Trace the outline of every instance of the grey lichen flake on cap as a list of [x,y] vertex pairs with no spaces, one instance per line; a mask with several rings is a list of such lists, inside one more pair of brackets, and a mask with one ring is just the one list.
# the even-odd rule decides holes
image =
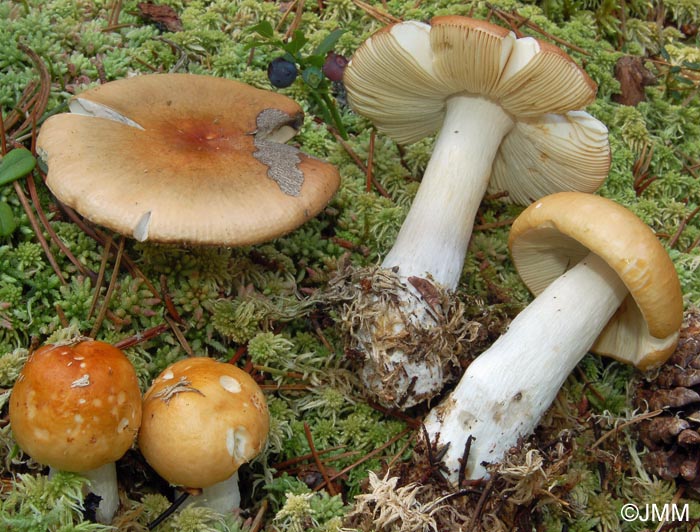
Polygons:
[[304,123],[300,105],[285,96],[231,80],[188,74],[153,74],[111,82],[80,94],[71,101],[71,112],[53,116],[41,128],[37,148],[48,164],[47,185],[59,200],[93,222],[144,241],[238,246],[263,242],[291,231],[322,210],[339,186],[339,175],[334,166],[306,155],[287,143]]
[[253,156],[268,167],[267,175],[278,184],[281,190],[287,194],[294,196],[299,196],[304,178],[303,174],[298,167],[300,161],[298,148],[281,143],[273,138],[275,133],[286,127],[292,129],[289,125],[289,115],[277,109],[266,109],[261,112],[256,119],[257,127],[254,143],[257,149]]

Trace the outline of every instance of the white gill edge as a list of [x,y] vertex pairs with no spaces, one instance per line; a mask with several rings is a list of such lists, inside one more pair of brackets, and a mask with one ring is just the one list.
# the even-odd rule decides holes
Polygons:
[[103,104],[82,98],[78,97],[69,102],[70,111],[75,114],[90,116],[107,119],[143,130],[145,129],[137,123],[127,117]]

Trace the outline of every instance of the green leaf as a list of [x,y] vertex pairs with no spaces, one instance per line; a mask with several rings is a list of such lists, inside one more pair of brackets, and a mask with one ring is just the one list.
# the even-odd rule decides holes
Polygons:
[[331,32],[315,49],[313,55],[319,55],[325,57],[328,52],[331,51],[339,39],[346,30],[344,29],[336,29]]
[[256,32],[262,36],[269,38],[273,38],[274,34],[274,30],[272,25],[268,20],[264,20],[251,27],[250,30]]
[[36,160],[29,150],[22,148],[18,148],[7,153],[0,161],[0,185],[4,185],[12,182],[25,176],[33,170],[36,164]]
[[313,66],[318,68],[322,68],[325,62],[325,57],[318,55],[312,55],[305,58],[305,64],[310,67]]
[[18,222],[11,208],[8,204],[4,202],[0,202],[0,237],[5,237],[10,235],[14,232],[18,225]]
[[292,39],[283,47],[289,54],[295,55],[299,52],[308,41],[304,34],[301,30],[297,30],[293,32]]
[[684,61],[682,63],[683,67],[693,70],[700,71],[700,63],[696,62]]
[[677,76],[673,78],[676,82],[683,85],[694,86],[694,81],[689,79],[682,76]]

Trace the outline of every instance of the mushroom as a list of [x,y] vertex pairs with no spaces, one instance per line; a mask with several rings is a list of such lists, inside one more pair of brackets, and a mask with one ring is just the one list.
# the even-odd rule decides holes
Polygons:
[[[345,71],[344,79],[351,108],[372,120],[378,130],[400,143],[411,143],[439,130],[434,149],[415,198],[394,245],[382,261],[382,268],[395,269],[404,282],[412,277],[426,278],[452,291],[458,284],[477,209],[485,192],[506,192],[511,201],[525,205],[549,193],[568,190],[595,192],[609,171],[610,155],[606,126],[581,109],[595,100],[596,84],[559,48],[531,37],[516,38],[511,31],[486,22],[460,16],[434,17],[429,25],[411,20],[382,28],[359,47]],[[442,388],[445,360],[424,355],[411,358],[400,350],[372,355],[372,342],[376,334],[370,325],[360,350],[370,354],[362,375],[367,386],[385,402],[409,406],[434,395]],[[408,320],[428,328],[436,326],[424,299],[408,282],[401,312]]]
[[[554,400],[562,384],[588,350],[647,370],[659,366],[671,355],[676,345],[683,317],[683,303],[679,280],[671,260],[651,229],[627,209],[605,198],[576,192],[563,192],[545,197],[525,209],[513,224],[508,243],[515,266],[523,281],[536,297],[511,323],[506,333],[470,364],[456,388],[425,418],[425,426],[433,446],[447,448],[442,459],[453,482],[461,477],[476,479],[488,475],[484,464],[498,462],[507,450],[533,431],[542,415]],[[469,457],[462,464],[466,446]]]
[[144,457],[157,473],[173,485],[196,491],[203,490],[198,501],[222,513],[228,513],[239,506],[238,470],[241,465],[250,461],[263,450],[269,430],[269,414],[265,398],[261,390],[249,374],[235,366],[204,357],[183,359],[171,365],[156,378],[144,397],[143,420],[138,438],[138,445]]
[[115,461],[122,457],[134,442],[141,420],[141,395],[135,370],[123,352],[107,343],[79,338],[67,344],[48,344],[34,351],[21,371],[11,393],[9,409],[9,417],[14,438],[21,449],[39,463],[48,464],[53,471],[60,470],[79,473],[90,481],[90,491],[101,498],[96,514],[99,522],[110,523],[119,505]]
[[152,74],[114,81],[84,92],[70,100],[70,112],[50,117],[42,127],[38,139],[38,152],[48,163],[47,185],[59,200],[92,221],[141,241],[238,246],[262,242],[292,231],[324,208],[340,183],[336,167],[304,154],[286,143],[304,122],[300,105],[283,95],[258,89],[236,81],[189,74]]

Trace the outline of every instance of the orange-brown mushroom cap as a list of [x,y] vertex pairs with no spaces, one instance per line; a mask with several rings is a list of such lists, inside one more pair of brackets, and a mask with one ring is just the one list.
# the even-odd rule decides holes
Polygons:
[[251,460],[261,452],[266,442],[269,429],[269,414],[266,401],[261,390],[249,374],[235,366],[204,357],[183,359],[171,365],[156,378],[144,398],[143,421],[138,439],[139,448],[150,465],[171,484],[191,488],[205,488],[228,479],[245,463]]
[[153,74],[111,82],[82,93],[71,101],[72,112],[53,116],[41,127],[37,148],[48,165],[47,185],[58,199],[92,221],[139,240],[193,244],[244,245],[266,241],[291,231],[321,211],[340,184],[336,167],[304,154],[286,142],[298,130],[304,117],[301,108],[293,100],[273,92],[261,90],[236,81],[189,74]]
[[573,192],[562,192],[542,198],[525,209],[512,226],[509,238],[509,245],[516,268],[523,281],[533,294],[538,295],[552,282],[591,252],[602,258],[618,275],[630,292],[599,336],[590,351],[633,364],[642,369],[652,368],[664,362],[675,348],[683,318],[683,302],[679,279],[671,259],[651,229],[629,210],[608,199],[593,195]]
[[60,470],[79,472],[92,470],[119,459],[129,448],[135,439],[141,420],[141,395],[134,367],[121,351],[107,343],[96,341],[81,341],[71,345],[47,345],[35,351],[24,366],[11,393],[9,413],[13,436],[20,447],[36,461]]

